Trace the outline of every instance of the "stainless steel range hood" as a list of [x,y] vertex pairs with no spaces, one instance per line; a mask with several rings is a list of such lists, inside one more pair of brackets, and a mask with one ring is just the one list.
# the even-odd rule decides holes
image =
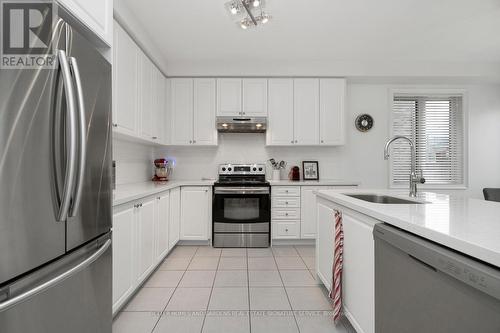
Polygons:
[[267,126],[267,119],[264,117],[217,117],[217,129],[219,132],[232,133],[262,133],[266,132]]

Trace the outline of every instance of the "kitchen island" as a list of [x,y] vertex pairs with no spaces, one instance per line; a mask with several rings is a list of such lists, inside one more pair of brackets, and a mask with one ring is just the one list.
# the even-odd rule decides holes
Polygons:
[[[316,268],[318,276],[327,288],[331,287],[333,252],[333,228],[334,210],[340,210],[343,216],[344,238],[344,248],[343,297],[345,314],[359,333],[374,332],[375,312],[375,288],[374,281],[375,277],[373,228],[378,223],[386,223],[467,256],[496,268],[500,267],[500,204],[496,203],[450,195],[422,192],[418,193],[416,198],[410,198],[407,191],[391,190],[349,190],[331,191],[317,191],[317,208],[318,236],[316,246]],[[348,195],[371,194],[389,196],[411,201],[406,204],[389,204],[368,202]]]

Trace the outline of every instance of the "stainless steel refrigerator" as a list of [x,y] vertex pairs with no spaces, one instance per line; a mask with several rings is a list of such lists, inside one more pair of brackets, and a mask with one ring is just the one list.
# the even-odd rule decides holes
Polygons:
[[112,313],[111,288],[112,265],[110,232],[112,219],[111,160],[111,65],[92,43],[75,27],[59,18],[52,35],[57,63],[54,69],[0,69],[0,333],[111,332]]

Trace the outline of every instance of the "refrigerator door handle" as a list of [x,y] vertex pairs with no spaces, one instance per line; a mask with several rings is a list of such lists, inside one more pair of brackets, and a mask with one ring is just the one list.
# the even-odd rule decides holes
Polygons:
[[89,266],[101,257],[111,245],[111,239],[108,239],[100,248],[89,257],[83,261],[61,274],[33,288],[6,301],[0,303],[0,312],[5,311],[15,306],[20,303],[25,301],[36,295],[41,293],[57,285],[67,279],[70,278],[79,272],[83,270]]
[[58,50],[58,57],[61,69],[66,96],[66,100],[68,113],[69,129],[69,151],[67,157],[65,176],[59,211],[56,217],[58,221],[62,222],[66,220],[70,206],[73,188],[74,188],[75,179],[76,145],[76,114],[75,97],[70,68],[66,54],[66,52],[62,50]]
[[76,186],[71,208],[69,214],[70,217],[74,217],[76,214],[81,201],[84,178],[85,165],[86,159],[86,142],[87,138],[85,113],[85,108],[82,84],[78,64],[76,58],[70,56],[69,62],[75,81],[76,90],[78,105],[78,135],[78,167],[76,177]]

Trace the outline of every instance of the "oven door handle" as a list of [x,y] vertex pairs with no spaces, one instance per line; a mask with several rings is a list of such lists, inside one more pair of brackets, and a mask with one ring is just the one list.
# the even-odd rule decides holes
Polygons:
[[267,187],[215,187],[214,190],[214,194],[269,194],[271,190]]

